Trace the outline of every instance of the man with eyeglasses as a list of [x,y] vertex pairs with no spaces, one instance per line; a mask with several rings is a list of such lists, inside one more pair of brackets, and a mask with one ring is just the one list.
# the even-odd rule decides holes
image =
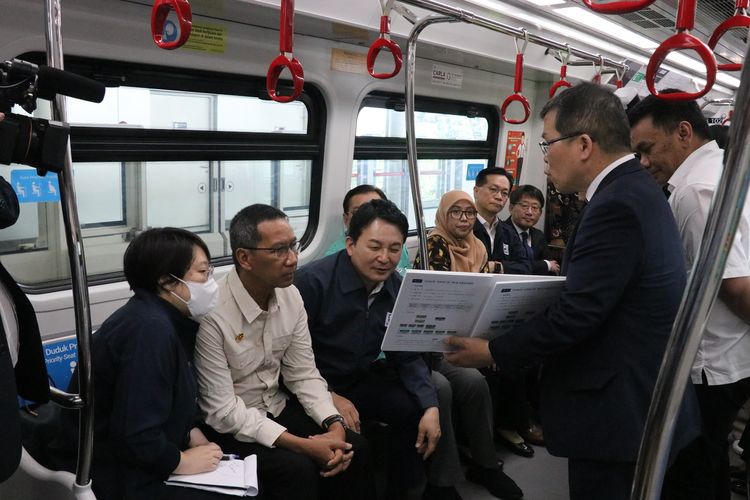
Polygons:
[[477,174],[473,191],[478,213],[474,225],[473,231],[476,237],[482,241],[487,251],[489,261],[499,263],[497,272],[501,272],[509,274],[531,274],[531,264],[528,260],[520,239],[511,228],[502,222],[499,215],[508,200],[513,183],[513,178],[505,169],[497,167],[490,167],[482,170]]
[[336,410],[326,384],[316,367],[302,298],[293,283],[300,246],[284,213],[271,206],[256,204],[243,209],[235,215],[230,224],[230,241],[235,268],[219,281],[219,304],[202,322],[196,339],[195,360],[199,386],[199,405],[205,416],[207,437],[228,453],[257,454],[260,490],[263,497],[283,500],[324,498],[340,499],[359,498],[374,499],[374,484],[366,441],[357,434],[346,429],[343,418]]
[[[727,439],[739,410],[750,395],[750,240],[750,207],[746,205],[739,222],[728,256],[718,297],[708,317],[691,373],[701,411],[703,436],[680,454],[673,471],[673,476],[665,484],[666,499],[729,500],[730,494],[729,446]],[[712,138],[706,119],[695,101],[666,101],[649,95],[629,111],[633,151],[639,153],[642,166],[670,193],[668,201],[678,225],[686,257],[685,268],[691,269],[703,240],[710,207],[722,173],[724,152]],[[677,91],[668,89],[661,93],[668,94]]]
[[[337,239],[326,251],[324,256],[332,255],[344,249],[346,245],[346,233],[348,230],[351,219],[361,206],[366,203],[375,199],[387,200],[385,193],[379,188],[375,186],[367,184],[363,184],[355,187],[348,191],[344,197],[343,202],[343,230]],[[404,244],[397,268],[397,272],[403,277],[410,266],[410,262],[406,246]]]
[[[637,455],[655,382],[687,279],[678,230],[660,187],[640,165],[630,150],[630,126],[619,98],[601,85],[582,83],[555,96],[541,111],[547,177],[561,193],[584,193],[588,201],[567,244],[561,271],[567,278],[562,294],[549,308],[508,333],[491,340],[451,337],[445,341],[454,349],[445,358],[459,366],[485,366],[493,362],[503,371],[517,370],[534,363],[543,362],[541,409],[547,447],[552,455],[568,457],[570,500],[629,500]],[[692,386],[688,386],[674,433],[673,450],[679,450],[697,435],[699,423]]]
[[544,195],[539,189],[531,185],[518,186],[510,195],[509,217],[505,222],[518,234],[532,267],[532,274],[539,275],[558,275],[560,271],[559,263],[555,260],[550,258],[545,235],[542,231],[534,227],[540,219],[544,205]]

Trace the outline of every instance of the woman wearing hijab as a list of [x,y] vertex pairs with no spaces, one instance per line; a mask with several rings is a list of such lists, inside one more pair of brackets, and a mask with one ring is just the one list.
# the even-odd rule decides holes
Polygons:
[[[482,485],[494,496],[505,499],[520,499],[524,494],[513,480],[504,473],[498,465],[493,438],[493,403],[488,385],[483,375],[477,370],[453,366],[441,357],[433,362],[433,380],[437,387],[440,406],[442,436],[440,445],[446,447],[445,457],[453,455],[447,448],[456,448],[451,407],[455,409],[471,452],[472,462],[465,475],[469,481]],[[476,207],[470,195],[460,190],[446,192],[441,199],[436,216],[436,227],[429,233],[427,241],[428,269],[436,271],[471,272],[491,272],[502,268],[494,262],[489,262],[486,250],[482,242],[474,236],[472,229],[477,215]],[[444,478],[450,475],[442,471]]]
[[[461,190],[453,190],[444,194],[440,202],[435,220],[436,226],[429,234],[427,239],[428,269],[438,271],[471,272],[502,272],[499,263],[489,262],[486,250],[482,242],[474,235],[472,230],[477,214],[477,209],[470,195]],[[419,254],[415,262],[415,269],[420,261]]]

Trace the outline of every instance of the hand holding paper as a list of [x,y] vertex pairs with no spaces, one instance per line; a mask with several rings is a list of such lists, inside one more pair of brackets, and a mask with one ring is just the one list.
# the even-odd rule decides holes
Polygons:
[[489,348],[489,341],[481,338],[452,337],[446,337],[443,341],[450,351],[445,353],[445,359],[450,363],[457,366],[479,368],[486,367],[492,364],[493,360]]

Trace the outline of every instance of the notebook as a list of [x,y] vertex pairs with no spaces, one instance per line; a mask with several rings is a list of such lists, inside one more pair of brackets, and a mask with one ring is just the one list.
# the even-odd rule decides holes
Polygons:
[[220,461],[216,471],[189,475],[171,475],[165,484],[172,486],[186,487],[236,496],[256,496],[258,492],[257,467],[257,455],[249,455],[243,460],[233,459]]

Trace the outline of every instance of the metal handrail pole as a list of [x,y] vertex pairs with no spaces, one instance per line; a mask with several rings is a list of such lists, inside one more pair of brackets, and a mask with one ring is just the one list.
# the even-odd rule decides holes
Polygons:
[[[76,472],[76,484],[80,486],[89,484],[93,447],[93,385],[91,373],[90,339],[91,335],[91,324],[86,270],[83,244],[77,206],[73,176],[70,142],[68,140],[64,169],[58,173],[61,198],[61,204],[70,266],[77,338],[79,395],[66,395],[72,405],[80,406],[79,423],[79,445]],[[61,27],[62,17],[60,0],[45,0],[45,7],[47,63],[50,67],[64,70]],[[62,122],[67,122],[67,115],[65,97],[57,94],[52,102],[52,119]],[[60,391],[53,392],[54,401],[60,400]]]
[[604,66],[626,70],[627,65],[585,50],[574,47],[540,35],[533,34],[522,28],[513,27],[463,9],[456,8],[434,0],[399,0],[399,2],[426,9],[436,13],[451,17],[455,20],[482,27],[517,38],[523,38],[527,33],[529,42],[556,50],[568,51],[570,48],[570,54]]
[[426,233],[419,181],[418,163],[415,124],[415,95],[414,90],[415,82],[416,46],[419,35],[426,27],[432,24],[446,22],[454,22],[459,21],[453,17],[437,16],[429,16],[414,22],[407,44],[407,57],[405,73],[405,106],[407,154],[411,191],[415,210],[415,217],[419,242],[420,267],[424,270],[428,270],[428,259],[426,239]]
[[656,384],[645,426],[635,472],[631,500],[655,500],[659,498],[677,417],[693,362],[698,349],[708,315],[718,292],[727,258],[745,203],[750,176],[750,67],[744,65],[727,150],[724,160],[725,166],[714,196],[703,240],[689,278],[683,300],[678,312]]

